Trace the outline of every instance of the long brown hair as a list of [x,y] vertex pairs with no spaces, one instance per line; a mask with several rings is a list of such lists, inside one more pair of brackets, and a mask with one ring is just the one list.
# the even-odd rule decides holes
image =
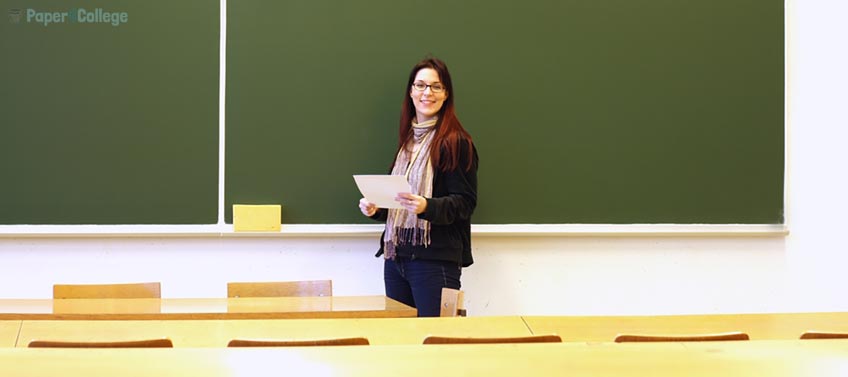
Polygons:
[[[439,113],[438,120],[434,130],[433,139],[431,143],[431,148],[440,148],[431,151],[430,155],[434,166],[443,171],[450,171],[458,168],[460,156],[461,142],[467,143],[467,157],[468,165],[464,168],[468,171],[471,167],[473,152],[471,136],[462,126],[455,113],[454,100],[455,94],[453,90],[451,76],[445,63],[434,57],[427,57],[415,65],[411,70],[407,84],[401,113],[399,129],[398,151],[405,146],[412,137],[411,121],[416,117],[416,111],[410,93],[416,75],[421,69],[430,68],[436,71],[441,82],[445,87],[447,96]],[[444,152],[443,157],[440,151]]]

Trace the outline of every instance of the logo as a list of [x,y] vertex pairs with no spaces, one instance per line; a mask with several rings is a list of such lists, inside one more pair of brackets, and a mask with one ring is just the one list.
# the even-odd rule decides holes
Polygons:
[[18,24],[20,21],[22,12],[21,9],[9,9],[8,13],[10,22],[14,24]]
[[17,24],[23,21],[28,24],[36,24],[45,27],[62,24],[71,24],[110,25],[113,27],[118,27],[129,22],[129,15],[127,12],[115,11],[109,11],[102,8],[89,9],[79,8],[73,8],[68,10],[56,11],[42,11],[30,8],[24,9],[9,9],[10,22]]

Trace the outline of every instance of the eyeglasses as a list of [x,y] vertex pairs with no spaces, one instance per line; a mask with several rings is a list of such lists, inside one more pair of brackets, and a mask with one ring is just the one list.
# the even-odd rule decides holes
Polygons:
[[443,84],[439,83],[429,84],[429,85],[422,82],[414,82],[412,85],[413,89],[419,92],[423,92],[429,87],[433,93],[440,93],[444,92],[446,88]]

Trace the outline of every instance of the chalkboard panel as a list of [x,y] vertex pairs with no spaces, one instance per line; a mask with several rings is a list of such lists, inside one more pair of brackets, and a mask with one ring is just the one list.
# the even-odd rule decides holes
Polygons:
[[364,2],[323,0],[271,2],[244,0],[228,2],[226,132],[226,220],[232,221],[231,204],[281,203],[284,223],[369,223],[357,211],[358,193],[350,175],[385,173],[393,156],[399,111],[408,69],[428,52],[446,60],[453,75],[458,116],[475,139],[480,155],[478,207],[473,220],[476,224],[543,223],[751,223],[783,223],[784,126],[784,1],[708,1],[631,0],[425,1],[376,0]]
[[201,224],[217,222],[218,194],[218,142],[219,2],[211,0],[161,1],[5,1],[0,1],[0,28],[0,178],[0,224]]
[[[385,173],[393,156],[399,108],[409,67],[429,52],[447,61],[454,75],[456,110],[481,152],[479,201],[474,224],[542,223],[702,223],[783,224],[784,124],[784,5],[782,1],[544,1],[445,1],[378,0],[363,2],[332,0],[265,2],[250,0],[228,2],[225,169],[219,173],[218,87],[219,1],[191,0],[177,3],[117,1],[106,3],[0,0],[0,10],[7,13],[0,23],[0,117],[0,224],[206,224],[217,222],[218,175],[225,174],[225,220],[232,220],[231,204],[282,203],[284,223],[370,223],[355,208],[359,196],[350,175]],[[49,23],[46,13],[66,13]]]

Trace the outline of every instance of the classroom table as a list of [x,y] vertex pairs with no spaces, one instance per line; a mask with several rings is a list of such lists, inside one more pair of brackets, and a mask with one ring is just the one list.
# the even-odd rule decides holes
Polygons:
[[484,336],[514,337],[532,335],[520,316],[505,317],[382,318],[287,319],[273,320],[182,320],[178,321],[158,320],[87,320],[72,321],[52,320],[23,320],[16,347],[25,347],[33,340],[88,341],[110,341],[159,338],[166,337],[172,340],[174,347],[226,347],[229,340],[236,338],[247,339],[268,339],[299,340],[356,337],[366,337],[374,345],[420,344],[427,335],[455,336],[459,337]]
[[14,347],[16,343],[18,335],[20,329],[22,324],[22,320],[0,320],[0,347]]
[[605,342],[612,341],[617,334],[642,334],[677,335],[703,333],[717,333],[738,331],[747,333],[752,340],[765,340],[798,339],[803,332],[810,330],[834,332],[848,332],[848,312],[822,312],[820,313],[776,313],[740,314],[678,315],[644,316],[524,316],[523,318],[534,334],[545,334],[554,333],[560,335],[564,342],[573,341],[592,341]]
[[180,376],[228,377],[302,375],[315,376],[470,376],[660,376],[722,376],[819,377],[844,376],[848,368],[848,340],[792,340],[787,341],[702,342],[698,343],[636,343],[626,344],[608,343],[487,344],[481,345],[389,345],[317,347],[128,349],[52,349],[0,348],[0,375],[22,377],[101,377]]
[[0,320],[8,319],[31,320],[54,319],[139,320],[162,319],[265,319],[288,318],[326,318],[413,317],[417,315],[416,309],[384,296],[331,296],[329,297],[260,297],[238,298],[187,298],[139,299],[0,299]]

